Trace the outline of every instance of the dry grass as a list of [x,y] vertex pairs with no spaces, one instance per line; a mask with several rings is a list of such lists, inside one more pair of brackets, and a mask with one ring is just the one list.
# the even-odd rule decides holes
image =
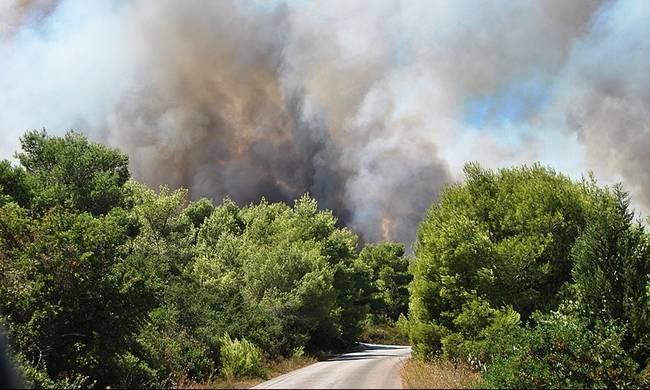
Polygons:
[[268,367],[269,380],[270,379],[286,373],[303,367],[317,362],[317,359],[315,357],[307,356],[303,356],[299,357],[295,357],[288,359],[282,359],[272,363]]
[[409,359],[401,369],[401,375],[403,387],[410,389],[452,389],[471,388],[476,386],[481,382],[480,374],[474,371],[468,366],[464,364],[455,364],[447,360],[441,359],[435,360],[431,362],[422,362],[415,359]]
[[191,389],[247,389],[267,380],[314,363],[317,361],[315,357],[303,356],[269,362],[265,365],[267,372],[267,378],[243,378],[234,380],[218,379],[199,383],[188,381],[180,381],[176,388]]
[[254,379],[242,379],[229,381],[224,379],[222,380],[215,380],[204,382],[199,383],[193,382],[179,382],[176,388],[183,389],[248,389],[264,381],[263,379],[256,378]]

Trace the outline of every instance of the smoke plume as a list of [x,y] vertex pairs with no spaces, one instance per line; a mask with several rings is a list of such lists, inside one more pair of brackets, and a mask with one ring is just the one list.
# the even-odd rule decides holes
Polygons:
[[489,167],[540,161],[576,176],[589,169],[605,182],[623,181],[633,194],[635,203],[646,211],[650,205],[650,178],[644,171],[650,161],[650,50],[649,35],[650,5],[643,1],[602,2],[532,1],[434,1],[412,2],[374,1],[339,2],[141,1],[14,1],[0,6],[0,103],[1,156],[10,157],[23,130],[45,127],[56,134],[73,127],[104,143],[122,148],[129,156],[133,175],[151,185],[188,186],[193,197],[231,198],[243,204],[265,198],[288,201],[308,191],[367,240],[392,239],[410,243],[423,213],[445,185],[459,179],[463,163],[474,159]]

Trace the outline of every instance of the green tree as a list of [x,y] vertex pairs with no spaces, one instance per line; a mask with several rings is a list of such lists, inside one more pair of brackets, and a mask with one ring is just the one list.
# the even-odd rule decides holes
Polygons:
[[177,387],[179,379],[199,381],[239,372],[260,376],[262,356],[293,355],[296,351],[350,345],[357,337],[368,308],[361,293],[372,294],[388,317],[403,313],[408,261],[401,246],[387,243],[367,248],[359,259],[356,234],[339,226],[331,211],[319,210],[316,200],[305,195],[292,205],[262,202],[241,208],[228,199],[216,208],[208,198],[188,203],[187,190],[160,187],[157,192],[129,178],[126,155],[90,141],[73,131],[62,137],[51,137],[44,131],[32,131],[21,138],[22,151],[16,154],[19,164],[0,162],[0,321],[12,339],[11,347],[30,385],[45,387],[115,386],[120,387]]
[[96,143],[92,143],[79,133],[69,132],[63,137],[51,137],[44,130],[28,132],[21,139],[22,152],[15,154],[27,173],[34,177],[33,186],[33,207],[39,211],[55,206],[89,212],[95,215],[105,214],[113,207],[120,205],[123,200],[123,185],[129,178],[127,156],[117,151]]
[[561,290],[571,277],[571,260],[569,254],[578,234],[586,226],[586,212],[590,204],[589,183],[573,183],[569,178],[539,165],[493,171],[483,169],[475,163],[465,166],[465,183],[448,187],[442,194],[440,201],[432,205],[418,231],[413,270],[414,277],[410,307],[411,337],[415,352],[423,356],[440,352],[444,347],[455,350],[461,340],[458,335],[463,332],[456,319],[467,307],[473,307],[472,300],[481,299],[481,306],[501,311],[507,317],[511,307],[524,321],[536,310],[549,310],[557,307],[562,297]]
[[264,202],[241,209],[228,200],[214,210],[198,231],[197,256],[193,272],[194,278],[215,297],[221,297],[220,301],[214,303],[221,313],[220,320],[223,331],[235,337],[248,339],[271,354],[291,354],[296,347],[321,346],[350,342],[358,333],[360,316],[354,313],[355,292],[345,289],[353,285],[356,236],[347,230],[335,227],[336,221],[330,212],[318,211],[315,200],[304,197],[296,201],[293,208],[280,203],[269,204]]
[[32,192],[30,182],[30,177],[22,167],[15,167],[10,164],[10,162],[5,160],[6,161],[0,161],[0,205],[2,205],[13,201],[23,207],[29,207],[32,196]]
[[128,239],[127,216],[123,210],[115,209],[100,218],[87,213],[72,213],[61,210],[52,210],[39,219],[30,219],[25,211],[13,203],[9,203],[0,210],[1,266],[0,311],[18,352],[30,365],[47,373],[50,378],[87,377],[109,384],[115,373],[114,354],[126,347],[125,341],[137,325],[137,315],[130,304],[136,298],[122,293],[114,271],[114,264],[125,256],[124,245]]
[[202,198],[197,201],[190,204],[184,211],[184,213],[190,221],[194,227],[198,228],[202,225],[206,218],[211,215],[215,208],[212,200],[206,198]]
[[211,202],[204,200],[187,205],[187,190],[181,189],[173,191],[162,185],[157,193],[136,181],[130,181],[125,185],[137,235],[129,243],[129,255],[116,268],[121,280],[122,289],[140,297],[135,305],[142,316],[140,330],[132,341],[128,352],[119,357],[123,371],[133,374],[122,376],[118,384],[125,387],[152,386],[172,387],[180,379],[198,380],[210,378],[217,370],[219,329],[211,328],[211,322],[218,313],[210,311],[210,304],[214,299],[208,296],[191,277],[189,271],[193,267],[197,228],[212,210]]
[[409,260],[404,254],[404,245],[399,243],[384,242],[376,244],[367,244],[360,252],[357,261],[358,267],[364,270],[365,274],[363,279],[368,282],[364,289],[364,295],[370,304],[371,312],[380,319],[388,319],[394,321],[398,319],[400,314],[406,314],[408,309],[409,292],[408,287],[412,277],[409,271]]
[[638,363],[644,364],[650,356],[650,299],[646,287],[650,281],[650,248],[647,235],[642,225],[633,221],[633,212],[629,207],[630,202],[628,194],[618,185],[611,190],[599,194],[592,210],[587,227],[576,243],[571,253],[574,263],[572,274],[575,284],[576,297],[583,316],[592,320],[613,321],[625,328],[623,343],[625,350],[629,351]]
[[623,346],[624,328],[612,321],[592,321],[575,313],[577,307],[571,307],[545,314],[537,313],[533,315],[535,326],[510,328],[506,331],[497,332],[490,334],[489,344],[492,360],[483,375],[486,388],[614,388],[647,387],[648,383],[643,383],[637,374],[639,366],[629,355]]
[[127,157],[117,151],[89,142],[82,136],[71,132],[63,137],[51,137],[41,131],[27,133],[21,140],[23,151],[17,154],[21,166],[13,167],[7,162],[0,163],[0,191],[2,199],[0,213],[0,317],[12,336],[14,350],[27,369],[28,378],[36,384],[64,386],[83,383],[85,377],[107,384],[116,375],[115,354],[126,347],[128,336],[137,326],[137,314],[132,311],[133,296],[123,293],[114,266],[126,256],[126,245],[132,234],[128,211],[118,207],[124,203],[124,184],[128,178]]

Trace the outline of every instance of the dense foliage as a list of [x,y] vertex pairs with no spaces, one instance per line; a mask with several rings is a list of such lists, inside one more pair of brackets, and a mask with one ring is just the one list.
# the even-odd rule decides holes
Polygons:
[[397,321],[400,315],[407,312],[409,295],[408,286],[412,279],[409,269],[409,259],[404,254],[404,248],[403,244],[388,242],[383,242],[376,244],[368,244],[361,251],[357,260],[358,266],[366,275],[362,279],[368,283],[363,289],[364,297],[370,304],[370,308],[373,316],[378,317],[378,320]]
[[545,314],[540,312],[533,314],[534,324],[526,327],[513,327],[493,333],[487,347],[491,360],[484,375],[485,384],[490,388],[626,388],[639,386],[637,375],[639,367],[623,347],[624,329],[613,321],[591,321],[585,317],[571,313],[565,309]]
[[406,309],[407,261],[401,246],[387,243],[364,250],[360,258],[356,234],[339,226],[331,211],[320,211],[315,200],[305,195],[292,206],[264,201],[243,208],[228,200],[218,205],[207,199],[188,203],[187,190],[162,187],[156,192],[129,178],[126,155],[90,141],[76,133],[54,138],[39,130],[24,135],[17,165],[0,161],[0,323],[9,331],[12,352],[29,384],[48,387],[101,386],[137,387],[146,386],[172,386],[180,380],[207,380],[217,376],[264,375],[261,359],[297,355],[304,351],[345,346],[356,340],[366,315],[376,308],[383,314],[394,317]]
[[428,359],[440,354],[452,359],[464,359],[483,372],[486,385],[496,387],[621,387],[647,385],[649,319],[650,309],[650,256],[647,233],[642,225],[634,222],[627,195],[618,185],[611,189],[598,187],[593,179],[576,182],[540,165],[492,171],[470,164],[465,167],[466,182],[448,188],[431,208],[419,229],[414,263],[410,318],[410,336],[416,355]]
[[426,215],[418,231],[414,260],[406,256],[402,244],[383,242],[360,248],[356,234],[339,226],[331,211],[320,210],[315,200],[306,195],[289,205],[264,201],[242,207],[227,199],[218,204],[206,198],[190,203],[186,189],[150,188],[130,178],[126,155],[90,141],[75,132],[56,138],[37,130],[24,135],[17,164],[0,161],[0,325],[8,330],[12,353],[29,385],[54,387],[107,386],[130,387],[165,387],[218,377],[265,376],[264,360],[350,345],[362,332],[371,339],[408,333],[417,357],[463,360],[480,372],[487,387],[637,387],[650,385],[650,238],[644,225],[635,220],[628,196],[620,186],[600,187],[590,178],[576,181],[540,165],[490,171],[472,163],[465,167],[465,182],[448,187]]

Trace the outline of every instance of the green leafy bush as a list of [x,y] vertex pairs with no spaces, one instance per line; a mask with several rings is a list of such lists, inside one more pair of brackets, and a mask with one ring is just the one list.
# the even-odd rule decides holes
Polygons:
[[179,379],[209,379],[216,370],[216,354],[211,353],[209,346],[196,339],[187,328],[183,326],[182,322],[179,318],[180,313],[177,308],[164,306],[152,310],[147,321],[136,338],[138,348],[147,363],[147,367],[136,367],[135,372],[141,375],[149,372],[154,373],[151,385],[156,386],[168,387],[176,385]]
[[649,383],[641,383],[638,372],[639,366],[623,348],[624,329],[613,322],[596,322],[591,326],[587,320],[575,315],[557,312],[533,315],[534,326],[512,329],[508,332],[503,332],[497,337],[490,338],[488,349],[492,355],[492,360],[483,376],[486,388],[621,388],[647,386]]
[[233,339],[227,334],[221,338],[221,347],[220,351],[221,365],[221,374],[229,380],[242,377],[258,377],[265,378],[266,374],[262,362],[262,357],[261,353],[254,344],[243,338],[241,340]]
[[451,361],[466,361],[477,370],[483,368],[490,356],[486,349],[487,344],[497,335],[507,333],[520,325],[520,315],[511,308],[494,309],[485,300],[478,298],[473,298],[463,305],[463,309],[453,322],[458,331],[442,337],[441,342],[443,355]]

